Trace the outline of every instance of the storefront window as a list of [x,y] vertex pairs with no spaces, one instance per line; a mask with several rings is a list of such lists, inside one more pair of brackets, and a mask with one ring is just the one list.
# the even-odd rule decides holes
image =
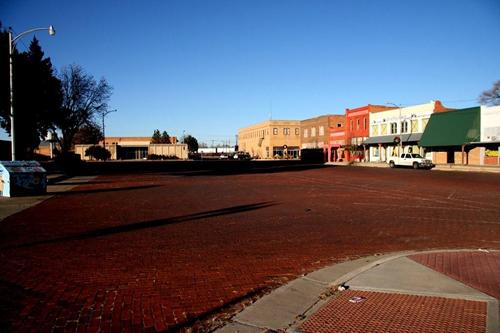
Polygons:
[[[402,123],[401,121],[401,133],[407,133],[408,131],[408,123],[407,121],[403,121]],[[392,128],[391,129],[392,131]]]
[[397,123],[391,123],[390,126],[390,133],[392,134],[396,134],[397,132]]
[[387,135],[387,124],[381,124],[381,135]]
[[426,127],[429,120],[429,118],[425,118],[427,119],[422,119],[422,132],[424,131]]
[[418,121],[416,120],[412,120],[411,123],[411,129],[412,133],[418,132]]

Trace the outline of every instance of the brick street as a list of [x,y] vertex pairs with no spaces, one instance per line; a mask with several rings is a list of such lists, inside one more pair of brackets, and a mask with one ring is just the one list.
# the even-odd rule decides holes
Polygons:
[[175,330],[194,325],[199,329],[209,326],[208,319],[251,297],[255,297],[303,274],[336,262],[367,255],[405,250],[464,248],[500,248],[500,174],[458,173],[401,169],[330,167],[309,170],[252,174],[214,175],[199,173],[159,173],[103,176],[10,217],[0,223],[0,331],[113,332]]

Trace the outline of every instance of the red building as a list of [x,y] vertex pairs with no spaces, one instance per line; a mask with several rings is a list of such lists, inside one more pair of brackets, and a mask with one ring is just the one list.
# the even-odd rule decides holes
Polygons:
[[345,139],[346,135],[346,127],[329,127],[329,138],[327,152],[327,162],[341,162],[346,161],[346,152],[344,147],[346,143]]
[[370,113],[393,109],[396,108],[380,105],[374,105],[368,104],[368,105],[352,109],[346,109],[345,142],[345,159],[348,161],[368,161],[368,150],[361,143],[369,137]]

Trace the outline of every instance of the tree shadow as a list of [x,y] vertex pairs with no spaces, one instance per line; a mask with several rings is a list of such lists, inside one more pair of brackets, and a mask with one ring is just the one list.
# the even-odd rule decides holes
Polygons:
[[60,185],[65,186],[69,185],[70,186],[87,185],[108,184],[112,182],[108,181],[65,181],[63,182],[49,183],[49,185]]
[[25,301],[30,298],[37,299],[42,299],[43,294],[23,287],[0,278],[0,332],[13,332],[14,328],[11,326],[15,323],[16,319],[25,306]]
[[84,163],[81,169],[82,174],[91,175],[116,174],[151,173],[159,173],[184,176],[219,176],[243,174],[261,174],[270,173],[293,172],[326,167],[323,163],[319,163],[306,162],[298,160],[253,160],[249,161],[231,160],[191,160],[189,161],[121,161]]
[[[244,164],[244,162],[232,161],[226,161],[212,166],[211,168],[194,170],[187,170],[167,172],[165,174],[190,177],[203,176],[224,176],[246,174],[268,174],[290,172],[298,172],[306,170],[325,168],[326,166],[322,164],[294,164],[284,165],[280,164],[275,165],[265,164],[259,165],[260,162],[249,164]],[[240,163],[238,165],[232,163]]]
[[6,250],[18,248],[26,248],[41,245],[64,242],[68,241],[83,240],[94,238],[103,237],[117,234],[143,230],[190,221],[193,221],[220,216],[240,213],[273,206],[278,204],[271,202],[262,202],[253,204],[241,205],[214,210],[164,219],[154,220],[110,227],[93,230],[74,235],[70,235],[58,238],[38,241],[17,245],[13,245],[0,248],[0,250]]
[[[153,188],[157,187],[161,187],[163,185],[142,185],[140,186],[133,186],[127,187],[111,188],[95,189],[79,190],[61,191],[47,192],[46,195],[68,195],[87,194],[98,193],[115,192],[132,190],[145,189]],[[88,183],[86,183],[81,183],[77,185],[84,185]],[[66,184],[58,184],[61,185],[68,185]]]

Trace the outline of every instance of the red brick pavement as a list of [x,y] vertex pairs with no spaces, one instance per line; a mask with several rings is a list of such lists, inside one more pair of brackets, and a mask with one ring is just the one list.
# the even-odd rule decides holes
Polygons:
[[[471,301],[435,297],[348,290],[332,300],[325,306],[301,325],[300,329],[309,333],[351,333],[384,332],[397,333],[401,332],[424,333],[430,332],[437,333],[446,333],[453,332],[470,333],[474,332],[481,333],[485,332],[486,326],[486,316],[487,306],[485,302]],[[365,297],[366,301],[359,303],[352,303],[348,300],[355,296]]]
[[489,253],[481,252],[444,252],[442,253],[431,253],[414,255],[409,257],[415,261],[444,274],[448,276],[494,297],[500,300],[500,252],[493,252]]
[[23,331],[102,331],[159,331],[193,325],[196,320],[221,311],[226,306],[308,272],[345,259],[377,253],[413,249],[468,247],[498,247],[500,194],[500,175],[445,173],[396,169],[328,168],[296,172],[190,177],[165,174],[150,174],[101,177],[96,181],[57,196],[7,219],[0,223],[0,330]]

